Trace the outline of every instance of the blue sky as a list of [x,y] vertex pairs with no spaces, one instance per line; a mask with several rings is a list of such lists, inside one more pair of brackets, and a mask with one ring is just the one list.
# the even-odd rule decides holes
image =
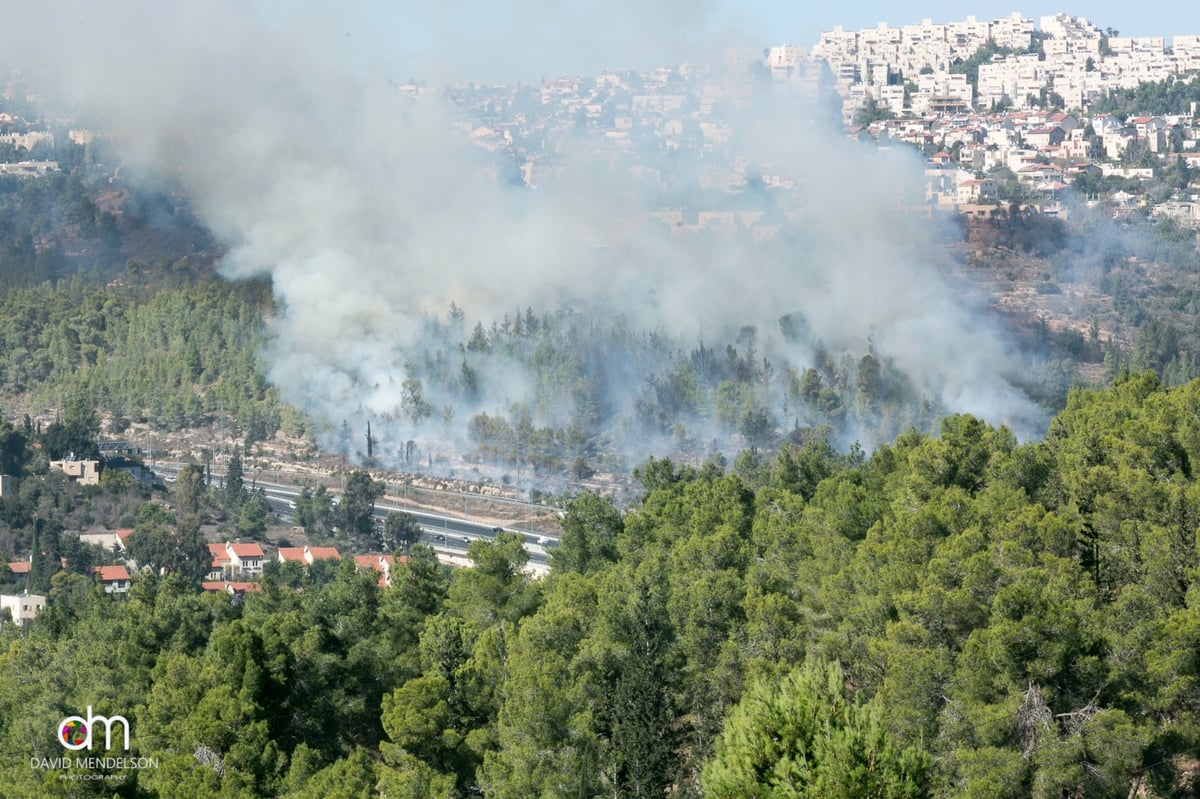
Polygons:
[[872,27],[882,21],[894,26],[921,22],[922,18],[947,23],[973,14],[982,19],[1004,17],[1018,11],[1036,22],[1042,16],[1062,12],[1086,17],[1101,28],[1114,27],[1124,35],[1159,35],[1200,34],[1200,18],[1184,4],[1153,4],[1150,11],[1136,3],[1102,0],[1070,6],[1014,7],[1003,0],[966,3],[937,0],[897,0],[818,5],[788,0],[619,0],[598,3],[587,0],[414,0],[399,5],[389,0],[354,0],[341,4],[317,2],[302,5],[284,0],[253,0],[267,20],[297,36],[323,57],[355,63],[398,80],[436,70],[430,64],[440,64],[444,77],[485,82],[521,80],[529,82],[565,74],[593,73],[604,68],[645,68],[703,57],[736,43],[759,47],[787,43],[811,47],[823,31],[839,24],[848,29]]

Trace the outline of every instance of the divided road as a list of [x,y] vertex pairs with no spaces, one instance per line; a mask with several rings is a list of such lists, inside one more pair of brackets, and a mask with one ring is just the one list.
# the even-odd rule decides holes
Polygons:
[[[494,540],[496,528],[490,524],[416,510],[392,503],[382,502],[375,505],[376,519],[384,518],[390,512],[404,512],[414,517],[424,532],[420,540],[438,550],[457,555],[464,555],[471,541],[477,539]],[[302,491],[294,487],[258,481],[254,487],[262,489],[274,513],[283,520],[291,519],[294,512],[294,500]],[[526,533],[521,533],[525,540],[525,548],[529,553],[530,564],[541,569],[548,568],[548,554],[546,550],[558,544],[557,538]],[[167,482],[173,482],[181,465],[157,463],[154,470]]]

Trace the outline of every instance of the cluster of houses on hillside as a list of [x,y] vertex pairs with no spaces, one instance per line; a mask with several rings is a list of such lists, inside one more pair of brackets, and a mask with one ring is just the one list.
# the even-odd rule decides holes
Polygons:
[[[853,131],[860,135],[870,135],[886,145],[898,141],[930,154],[925,163],[925,203],[950,212],[962,205],[994,202],[999,198],[1000,182],[992,176],[1003,168],[1010,171],[1044,210],[1058,209],[1065,188],[1081,177],[1116,177],[1141,182],[1152,181],[1163,167],[1180,161],[1192,170],[1200,167],[1200,125],[1188,117],[1151,115],[1121,121],[1104,113],[1085,120],[1066,112],[1025,111],[1003,114],[878,121]],[[1154,213],[1176,216],[1188,225],[1199,221],[1190,210],[1195,204],[1190,197],[1160,204]],[[1106,199],[1115,207],[1131,208],[1148,200],[1136,193],[1116,192]],[[1153,165],[1133,165],[1117,160],[1131,148],[1154,154]]]
[[[15,624],[20,627],[25,627],[46,607],[47,596],[32,593],[23,588],[16,593],[0,595],[0,623],[7,621]],[[106,565],[93,567],[92,571],[95,581],[108,594],[123,595],[129,591],[131,577],[126,565]],[[31,561],[18,561],[8,563],[13,582],[21,586],[28,579],[32,566]],[[64,558],[61,564],[65,569],[66,563]]]
[[[258,584],[251,581],[262,575],[268,556],[258,543],[226,542],[208,544],[211,557],[210,569],[202,586],[207,591],[225,590],[231,593],[240,593],[249,590],[258,590]],[[341,555],[335,547],[304,546],[298,547],[277,547],[274,560],[281,564],[294,563],[305,569],[316,561],[341,561]],[[402,555],[398,560],[392,555],[376,553],[352,556],[358,569],[378,572],[378,583],[381,588],[390,586],[392,568],[398,563],[404,563],[407,559]]]
[[[1041,18],[1041,28],[1019,15],[997,20],[911,26],[827,32],[812,52],[792,45],[729,52],[722,68],[681,65],[642,73],[615,70],[592,77],[560,77],[533,87],[458,85],[444,93],[458,113],[457,129],[475,145],[510,156],[520,181],[535,188],[560,180],[584,140],[591,155],[628,179],[631,191],[687,196],[685,204],[649,210],[648,216],[670,222],[672,236],[698,231],[751,233],[756,240],[773,237],[779,223],[803,205],[808,165],[771,160],[741,146],[742,113],[765,95],[781,98],[779,126],[805,124],[802,98],[818,100],[822,85],[832,85],[842,96],[843,123],[851,137],[876,139],[884,148],[910,144],[929,161],[923,201],[935,211],[995,201],[1000,184],[987,174],[1003,166],[1015,173],[1040,207],[1051,207],[1076,177],[1136,167],[1128,176],[1145,181],[1176,159],[1195,164],[1200,147],[1198,108],[1183,108],[1173,115],[1142,115],[1124,119],[1086,109],[1112,89],[1175,76],[1200,75],[1200,36],[1176,36],[1168,49],[1163,39],[1123,38],[1081,19],[1059,15]],[[783,210],[772,218],[747,218],[749,211],[721,198],[743,196],[752,185]],[[972,81],[959,67],[989,46],[994,53]],[[690,154],[687,192],[664,163]],[[889,118],[858,122],[871,101]],[[1121,197],[1117,205],[1147,200]],[[1190,203],[1190,195],[1172,201]]]
[[[52,158],[55,144],[55,135],[40,122],[7,112],[0,112],[0,155],[0,177],[37,178],[59,170],[59,163]],[[72,144],[85,145],[93,141],[95,134],[89,130],[68,130],[68,139]],[[2,94],[4,99],[11,100],[14,96],[13,86],[8,86]]]
[[[1176,159],[1194,162],[1200,140],[1199,108],[1179,108],[1174,115],[1145,115],[1123,120],[1087,110],[1110,90],[1200,74],[1200,36],[1126,37],[1062,13],[1034,20],[1015,14],[990,21],[971,17],[955,22],[825,31],[812,49],[793,45],[730,49],[721,63],[671,65],[645,71],[607,70],[591,76],[559,76],[531,85],[460,83],[439,90],[416,84],[394,86],[397,105],[444,101],[454,130],[466,141],[495,155],[481,169],[498,181],[538,189],[568,178],[581,157],[608,168],[633,196],[664,198],[646,215],[681,215],[670,234],[741,232],[768,240],[805,201],[805,164],[764,157],[744,128],[771,121],[778,130],[757,132],[786,136],[797,126],[812,125],[825,108],[825,88],[840,93],[843,124],[853,137],[872,136],[886,146],[910,144],[931,160],[923,201],[930,209],[949,210],[990,202],[999,185],[987,174],[1001,166],[1011,169],[1033,192],[1039,205],[1050,206],[1072,179],[1116,162],[1156,169]],[[0,120],[17,153],[31,153],[46,142],[28,119]],[[602,246],[648,220],[643,218],[597,221],[596,242]],[[780,211],[774,217],[729,219],[733,211],[747,212],[752,188],[757,206]],[[68,134],[74,143],[91,142],[97,133],[76,129]],[[31,175],[44,168],[11,164],[0,167]],[[767,97],[773,101],[766,117],[756,104]],[[1133,163],[1130,153],[1150,153],[1145,163]],[[1170,202],[1194,202],[1181,194]]]
[[[234,541],[208,544],[210,567],[201,586],[205,592],[230,594],[235,600],[248,592],[261,590],[259,580],[269,559],[281,564],[296,563],[302,570],[317,561],[341,561],[342,557],[336,548],[309,546],[275,548],[270,556],[259,543]],[[0,596],[0,621],[4,621],[4,610],[8,611],[8,619],[22,627],[33,619],[46,605],[47,597],[21,590],[14,594]],[[92,570],[95,581],[107,593],[120,596],[129,592],[132,578],[129,570],[137,571],[137,563],[128,559],[124,564],[96,566]],[[394,567],[407,561],[406,557],[379,553],[352,556],[358,570],[378,573],[377,583],[382,589],[390,586]],[[133,529],[120,529],[108,532],[79,535],[81,542],[101,547],[118,554],[126,552],[125,543]],[[29,561],[8,562],[13,581],[19,589],[28,578],[33,564]],[[66,568],[65,558],[61,565]]]

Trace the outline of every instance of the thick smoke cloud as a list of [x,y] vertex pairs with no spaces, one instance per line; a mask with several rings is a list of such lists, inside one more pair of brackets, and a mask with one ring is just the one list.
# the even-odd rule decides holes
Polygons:
[[[63,25],[47,37],[21,36],[37,22],[32,16],[8,27],[7,51],[50,86],[50,99],[120,135],[130,166],[180,179],[213,232],[230,248],[222,270],[233,278],[269,273],[284,310],[274,323],[268,375],[284,397],[333,431],[346,419],[373,418],[390,451],[413,432],[401,424],[404,382],[425,345],[426,318],[444,315],[451,301],[467,310],[466,329],[526,307],[544,310],[565,306],[598,318],[624,317],[632,328],[660,331],[684,347],[701,338],[720,342],[747,324],[758,328],[761,351],[803,366],[818,339],[835,350],[864,354],[868,343],[910,377],[919,392],[951,410],[974,413],[1030,436],[1040,430],[1041,413],[1012,382],[1019,367],[1002,336],[940,278],[934,229],[894,213],[907,192],[919,191],[920,164],[915,156],[865,149],[814,119],[814,110],[790,97],[760,97],[752,110],[728,111],[730,129],[749,162],[782,166],[803,186],[798,213],[806,233],[790,247],[719,241],[705,247],[644,222],[658,195],[610,169],[582,142],[563,155],[564,179],[537,191],[518,190],[495,177],[502,164],[464,139],[439,94],[414,99],[396,91],[393,75],[372,65],[405,61],[369,40],[350,58],[372,8],[362,5],[323,28],[315,10],[278,17],[234,1],[178,4],[127,1],[102,6],[69,2],[56,8]],[[654,27],[584,24],[588,17],[570,5],[556,12],[533,2],[518,4],[500,42],[464,30],[461,44],[472,62],[522,70],[544,54],[547,75],[557,74],[555,55],[588,40],[588,55],[610,46],[616,64],[640,57]],[[482,381],[492,387],[477,403],[454,412],[459,425],[477,410],[502,411],[509,402],[530,400],[535,391],[522,372],[500,362],[488,364]],[[430,52],[444,54],[457,25],[475,10],[441,4],[418,24]],[[686,24],[689,7],[671,1],[645,10],[678,42],[693,48],[711,36],[710,28]],[[630,378],[647,371],[611,365],[610,400],[632,404]],[[777,319],[800,313],[812,334],[800,342],[779,336]],[[700,164],[668,162],[664,154],[658,170],[684,186]],[[614,11],[613,21],[635,13],[632,6]],[[597,234],[614,246],[595,248]]]

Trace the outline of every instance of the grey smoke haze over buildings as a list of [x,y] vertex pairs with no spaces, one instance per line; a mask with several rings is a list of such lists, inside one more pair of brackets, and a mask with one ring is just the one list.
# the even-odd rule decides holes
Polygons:
[[[268,273],[282,305],[268,357],[269,377],[284,398],[331,428],[362,414],[385,420],[374,431],[395,441],[412,434],[386,424],[398,416],[407,361],[421,348],[424,315],[443,315],[452,301],[467,311],[467,328],[525,307],[546,311],[562,306],[667,334],[689,347],[699,336],[718,341],[749,324],[759,329],[761,351],[805,366],[814,341],[861,355],[872,341],[876,352],[893,360],[921,392],[948,408],[1011,424],[1020,435],[1040,435],[1044,415],[1013,383],[1020,365],[1001,333],[941,279],[932,229],[894,214],[900,195],[921,180],[916,154],[867,150],[814,119],[813,110],[792,100],[766,100],[730,119],[736,142],[752,161],[788,164],[804,188],[806,221],[802,246],[783,252],[728,242],[703,250],[658,228],[636,226],[621,240],[620,258],[592,246],[590,235],[611,219],[637,219],[655,200],[597,162],[584,144],[564,156],[568,176],[557,186],[530,192],[494,180],[494,158],[455,135],[439,95],[416,99],[396,93],[387,73],[364,68],[378,50],[372,44],[357,55],[331,23],[328,48],[316,34],[323,9],[308,6],[284,25],[236,2],[154,3],[125,0],[101,6],[70,0],[55,7],[60,27],[37,36],[38,15],[24,9],[0,36],[0,45],[32,74],[54,77],[46,99],[120,134],[129,166],[180,179],[206,223],[229,249],[221,270],[232,278]],[[608,22],[595,23],[582,6],[523,2],[506,5],[514,22],[501,40],[469,35],[472,62],[495,63],[499,73],[572,48],[611,48],[617,63],[655,42],[654,27],[619,28],[624,14],[642,13],[685,47],[703,48],[708,30],[689,25],[695,6],[672,2],[618,7]],[[498,388],[455,418],[527,397],[534,390],[515,367],[494,363],[484,380]],[[491,6],[428,4],[431,41],[451,40],[456,19],[499,13]],[[807,342],[785,341],[778,333],[779,317],[801,312],[811,332]],[[633,398],[630,386],[610,386],[610,396]],[[370,6],[356,6],[355,20],[369,19]]]

